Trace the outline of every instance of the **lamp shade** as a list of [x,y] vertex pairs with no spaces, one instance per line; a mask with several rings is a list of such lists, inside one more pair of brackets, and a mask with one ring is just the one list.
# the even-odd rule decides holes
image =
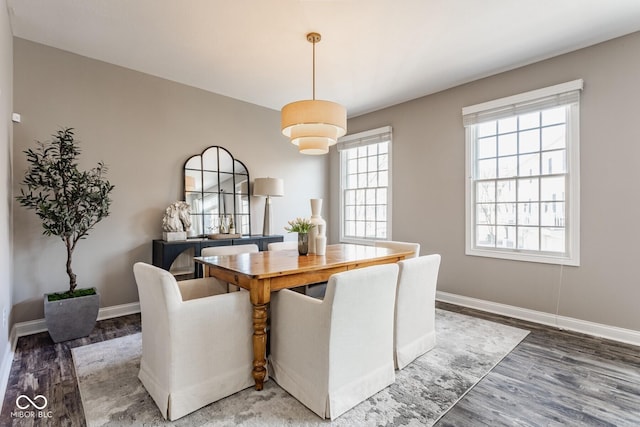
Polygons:
[[346,134],[346,108],[334,102],[322,100],[304,100],[290,103],[283,107],[281,113],[281,123],[282,133],[289,138],[293,144],[298,146],[301,153],[308,154],[327,154],[329,146],[336,144],[338,138]]
[[293,102],[284,106],[281,111],[281,132],[290,139],[291,143],[298,146],[301,153],[317,155],[329,153],[329,146],[336,144],[338,138],[345,135],[347,121],[346,108],[338,103],[322,100],[316,100],[315,93],[315,46],[321,39],[321,34],[313,32],[307,34],[306,38],[313,46],[313,99]]
[[279,178],[273,178],[267,177],[265,178],[256,178],[254,181],[254,185],[253,192],[254,196],[260,196],[279,197],[284,196],[284,187],[283,180]]

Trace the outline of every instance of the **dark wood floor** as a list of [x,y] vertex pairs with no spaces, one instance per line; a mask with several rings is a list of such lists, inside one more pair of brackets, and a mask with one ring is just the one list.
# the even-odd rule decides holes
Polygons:
[[[437,303],[441,308],[530,330],[530,334],[495,368],[438,422],[437,426],[640,426],[640,347],[623,344],[447,304]],[[84,426],[85,422],[71,357],[71,348],[131,334],[140,331],[140,315],[131,315],[99,322],[90,337],[57,344],[53,344],[46,332],[20,338],[18,342],[0,418],[0,426]],[[11,412],[16,410],[16,398],[21,394],[32,395],[41,394],[47,397],[51,418],[29,419],[12,417]]]
[[640,427],[640,347],[634,346],[509,318],[447,304],[438,304],[442,308],[529,330],[531,333],[451,410],[441,419],[437,426],[619,426]]
[[[68,426],[77,427],[86,425],[76,379],[75,371],[71,354],[71,348],[103,341],[135,333],[140,331],[140,315],[136,314],[100,321],[89,337],[54,344],[47,332],[41,333],[19,338],[18,340],[0,416],[0,426]],[[16,406],[16,398],[22,394],[29,396],[44,395],[48,400],[45,415],[50,411],[51,418],[18,418],[10,413],[20,410]]]

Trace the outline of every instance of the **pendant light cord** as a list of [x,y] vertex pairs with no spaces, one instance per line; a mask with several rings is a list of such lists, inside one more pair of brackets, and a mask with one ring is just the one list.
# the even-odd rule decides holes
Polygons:
[[315,49],[316,43],[315,39],[312,43],[313,47],[312,51],[313,53],[312,67],[313,69],[312,74],[313,98],[311,99],[315,100],[316,96],[315,91],[315,73],[316,69],[315,60]]
[[307,34],[307,41],[312,43],[313,47],[312,52],[312,88],[313,100],[317,99],[316,98],[315,83],[316,68],[315,53],[315,48],[316,44],[321,40],[321,34],[312,32]]

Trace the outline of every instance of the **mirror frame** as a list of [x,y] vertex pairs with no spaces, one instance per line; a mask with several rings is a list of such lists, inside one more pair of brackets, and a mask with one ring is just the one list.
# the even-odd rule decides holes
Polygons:
[[184,200],[190,205],[192,225],[189,231],[189,237],[206,237],[210,234],[217,234],[221,232],[211,229],[223,222],[222,218],[232,217],[237,235],[251,235],[251,213],[249,185],[250,179],[248,168],[239,160],[235,159],[229,151],[220,146],[209,146],[200,154],[191,156],[185,161],[183,169],[183,188]]

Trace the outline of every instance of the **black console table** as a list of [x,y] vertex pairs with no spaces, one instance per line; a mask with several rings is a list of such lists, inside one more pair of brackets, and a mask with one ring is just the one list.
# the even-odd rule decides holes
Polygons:
[[216,239],[198,238],[176,241],[153,240],[152,257],[153,265],[162,268],[175,274],[178,279],[184,279],[201,277],[201,273],[192,260],[188,267],[179,271],[172,271],[172,265],[179,256],[184,253],[192,253],[192,256],[201,256],[201,250],[206,247],[251,244],[256,244],[260,251],[267,250],[268,244],[274,242],[282,242],[284,239],[282,235],[274,235],[270,236],[244,236],[239,238],[227,239]]

